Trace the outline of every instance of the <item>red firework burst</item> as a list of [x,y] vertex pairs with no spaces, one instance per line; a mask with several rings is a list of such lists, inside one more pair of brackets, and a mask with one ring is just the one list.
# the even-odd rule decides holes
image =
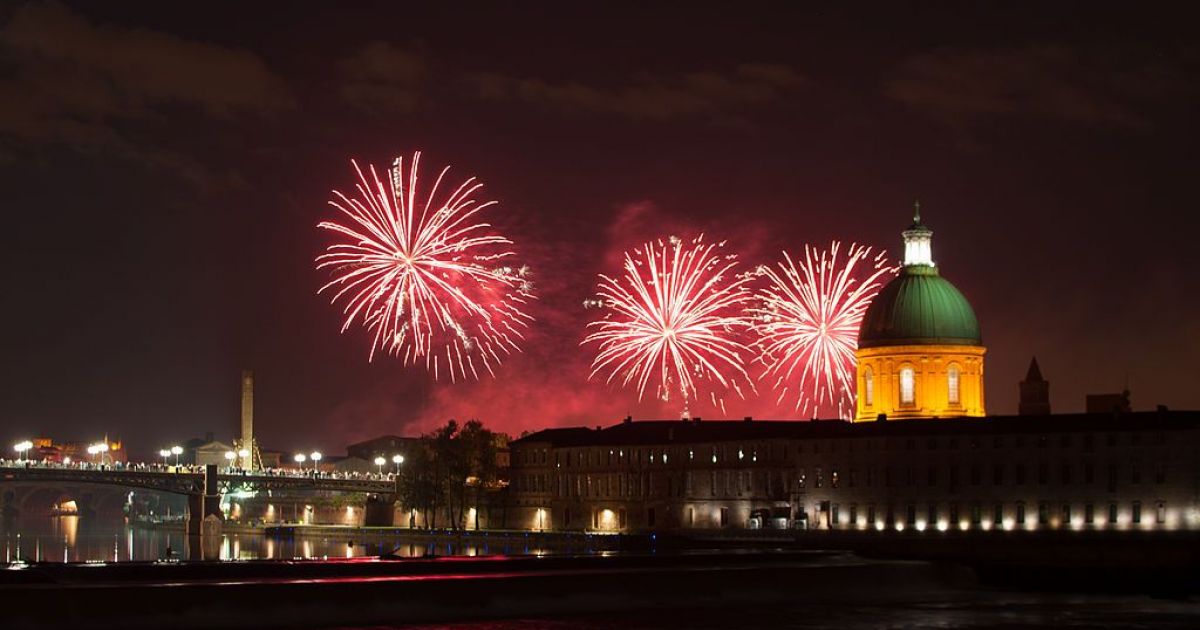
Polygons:
[[473,196],[483,185],[471,177],[441,200],[436,197],[450,167],[443,168],[423,201],[418,199],[418,169],[420,152],[416,152],[405,179],[402,157],[395,160],[385,185],[372,165],[366,173],[352,161],[359,180],[356,198],[335,191],[330,204],[344,215],[344,222],[326,221],[318,225],[342,238],[316,259],[318,269],[330,269],[334,277],[317,292],[335,289],[331,302],[345,301],[343,333],[358,321],[374,334],[369,359],[380,349],[402,358],[404,364],[423,362],[436,378],[444,367],[453,379],[479,376],[477,362],[491,375],[504,356],[516,350],[524,328],[533,320],[520,309],[532,297],[527,268],[502,265],[515,256],[509,240],[492,232],[489,224],[476,221],[477,215],[497,202],[479,203]]
[[795,408],[803,413],[817,413],[826,405],[835,406],[839,417],[845,418],[853,406],[855,355],[860,324],[867,308],[887,278],[896,274],[898,267],[889,265],[884,252],[872,255],[872,248],[851,244],[841,257],[842,245],[834,241],[826,251],[805,246],[805,256],[798,264],[786,253],[778,268],[762,267],[759,272],[766,277],[769,285],[760,292],[761,305],[754,312],[759,339],[756,345],[762,353],[758,360],[766,367],[760,378],[772,379],[780,403],[790,396],[795,396]]
[[607,371],[607,383],[619,379],[623,387],[635,383],[640,399],[651,385],[664,402],[679,394],[687,413],[687,405],[705,391],[714,405],[725,412],[719,391],[731,389],[743,397],[741,382],[750,387],[744,364],[744,353],[749,349],[736,338],[751,326],[744,309],[753,296],[747,285],[751,277],[735,275],[736,256],[720,253],[724,243],[706,244],[700,236],[687,245],[677,238],[648,243],[625,255],[624,275],[616,278],[601,275],[596,304],[608,308],[605,318],[588,324],[592,331],[583,342],[599,344],[592,366],[591,377]]

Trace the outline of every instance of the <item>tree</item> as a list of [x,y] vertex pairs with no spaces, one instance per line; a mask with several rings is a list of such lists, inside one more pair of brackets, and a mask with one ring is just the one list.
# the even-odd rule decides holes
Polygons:
[[[444,425],[422,436],[419,445],[406,464],[399,484],[402,502],[407,505],[421,510],[425,520],[425,528],[436,528],[439,513],[444,512],[450,528],[478,527],[481,510],[486,509],[490,517],[492,505],[503,498],[497,454],[508,438],[489,430],[477,418],[460,425],[453,418]],[[476,508],[474,522],[467,523],[467,507]]]

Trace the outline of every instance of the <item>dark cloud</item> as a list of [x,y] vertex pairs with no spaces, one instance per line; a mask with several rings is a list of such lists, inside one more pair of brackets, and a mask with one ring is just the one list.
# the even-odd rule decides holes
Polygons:
[[980,118],[1016,115],[1045,118],[1087,124],[1109,124],[1143,128],[1152,124],[1145,111],[1148,102],[1160,102],[1171,93],[1186,89],[1187,82],[1170,69],[1159,64],[1127,62],[1119,64],[1060,45],[1042,45],[990,50],[964,50],[947,48],[908,57],[884,87],[888,96],[909,106],[956,124],[967,123]]
[[342,69],[345,80],[340,89],[340,94],[345,101],[359,108],[376,113],[407,112],[419,109],[425,101],[422,89],[427,70],[425,60],[418,54],[399,49],[386,42],[376,41],[368,44],[343,62]]
[[101,150],[173,170],[194,179],[207,177],[196,162],[161,146],[136,142],[132,130],[117,125],[160,124],[178,107],[204,116],[226,119],[242,112],[270,112],[295,105],[283,80],[271,72],[259,57],[249,52],[184,39],[163,33],[94,23],[54,2],[21,6],[0,30],[0,52],[13,70],[0,81],[0,134],[25,146],[63,145],[82,150]]
[[555,83],[536,78],[518,78],[496,73],[482,73],[471,76],[470,80],[480,97],[487,99],[517,101],[572,113],[610,114],[641,120],[659,120],[735,114],[741,108],[772,103],[803,84],[804,80],[792,67],[780,64],[747,63],[739,65],[731,73],[695,72],[672,76],[647,76],[626,85],[605,86],[574,81]]

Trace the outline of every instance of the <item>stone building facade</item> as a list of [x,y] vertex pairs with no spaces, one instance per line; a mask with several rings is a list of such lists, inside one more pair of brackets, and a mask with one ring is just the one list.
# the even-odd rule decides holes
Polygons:
[[1077,414],[848,423],[840,421],[782,422],[700,420],[625,422],[602,429],[546,429],[512,442],[511,488],[515,504],[509,522],[523,529],[625,532],[703,528],[735,528],[1035,530],[1155,530],[1200,529],[1200,468],[1194,455],[1200,439],[1200,413],[1164,411],[1118,414]]

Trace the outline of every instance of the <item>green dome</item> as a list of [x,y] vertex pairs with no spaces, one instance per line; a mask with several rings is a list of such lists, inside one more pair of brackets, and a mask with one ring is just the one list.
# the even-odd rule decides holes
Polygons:
[[884,287],[871,303],[862,321],[858,342],[860,348],[907,345],[982,345],[980,329],[972,307],[959,290],[938,274],[935,266],[908,266],[901,269],[901,274]]

